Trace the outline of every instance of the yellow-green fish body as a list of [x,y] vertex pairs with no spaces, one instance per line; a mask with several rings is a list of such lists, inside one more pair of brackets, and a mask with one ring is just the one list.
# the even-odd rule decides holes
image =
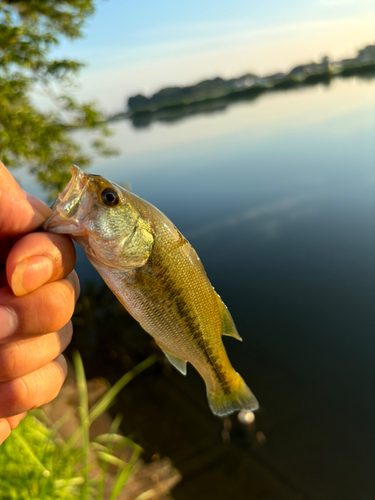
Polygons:
[[76,167],[72,167],[73,178],[54,205],[55,211],[45,224],[44,228],[49,231],[71,234],[74,240],[84,248],[91,262],[126,309],[156,341],[173,365],[182,372],[186,374],[186,362],[190,362],[199,372],[206,383],[208,399],[213,412],[218,415],[224,415],[237,410],[252,411],[258,408],[257,400],[231,365],[221,339],[222,335],[229,335],[241,340],[228,310],[213,288],[195,251],[167,217],[152,205],[121,187],[99,176],[85,174]]

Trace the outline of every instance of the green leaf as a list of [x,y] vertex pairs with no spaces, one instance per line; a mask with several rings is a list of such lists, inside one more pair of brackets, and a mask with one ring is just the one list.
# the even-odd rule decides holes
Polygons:
[[[50,57],[50,50],[61,41],[62,37],[75,38],[82,36],[82,29],[87,17],[93,14],[95,5],[94,0],[61,0],[57,2],[50,0],[0,0],[0,152],[3,163],[10,168],[27,165],[37,181],[44,187],[51,199],[56,197],[65,185],[69,177],[68,173],[72,164],[78,164],[82,167],[88,166],[94,156],[113,154],[117,152],[103,143],[103,138],[109,134],[105,117],[93,102],[78,102],[71,94],[70,88],[83,64],[73,60]],[[88,151],[84,151],[71,132],[78,127],[87,130],[95,131],[96,137]],[[42,96],[47,110],[42,112],[35,106],[30,93]]]

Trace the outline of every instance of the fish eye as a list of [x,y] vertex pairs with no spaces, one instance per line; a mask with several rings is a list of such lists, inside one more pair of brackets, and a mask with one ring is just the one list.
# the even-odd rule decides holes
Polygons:
[[101,195],[101,199],[103,203],[107,206],[111,207],[116,206],[119,202],[120,201],[118,193],[112,188],[107,188],[102,191]]

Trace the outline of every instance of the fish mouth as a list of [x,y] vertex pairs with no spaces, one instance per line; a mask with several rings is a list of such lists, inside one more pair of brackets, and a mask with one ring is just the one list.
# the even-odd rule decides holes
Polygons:
[[69,182],[62,192],[58,196],[58,197],[51,207],[53,213],[45,222],[42,227],[44,230],[49,231],[63,233],[68,233],[69,231],[68,227],[59,227],[68,221],[74,225],[77,225],[77,221],[75,221],[74,217],[79,207],[82,197],[86,190],[88,181],[87,176],[79,167],[73,165],[71,168],[71,172],[72,176]]
[[71,217],[76,213],[78,206],[87,184],[87,178],[85,173],[77,166],[73,165],[71,168],[71,172],[72,176],[69,182],[63,191],[59,195],[57,199],[51,207],[52,210],[56,210],[67,218]]

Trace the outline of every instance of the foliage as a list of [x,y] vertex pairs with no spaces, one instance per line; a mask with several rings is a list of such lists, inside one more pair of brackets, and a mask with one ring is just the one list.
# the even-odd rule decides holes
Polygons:
[[[70,96],[71,86],[82,64],[76,61],[50,57],[51,50],[59,43],[62,37],[74,39],[82,36],[82,29],[85,19],[94,12],[94,0],[0,0],[0,158],[9,167],[27,165],[52,196],[62,189],[69,179],[69,168],[74,162],[82,167],[88,165],[93,154],[110,154],[114,152],[106,147],[103,139],[109,132],[102,115],[93,103],[82,103]],[[90,153],[84,152],[71,133],[75,128],[95,131],[95,137],[92,141]],[[38,96],[42,98],[48,111],[43,111],[35,103]]]
[[[80,426],[66,443],[58,437],[58,430],[66,420],[66,416],[52,426],[47,422],[44,413],[40,410],[26,417],[0,448],[0,500],[28,500],[32,499],[45,500],[103,500],[108,478],[108,470],[109,466],[116,471],[111,483],[110,500],[115,500],[118,496],[129,478],[136,469],[136,463],[141,452],[141,448],[129,439],[117,433],[120,422],[120,418],[115,418],[109,433],[89,441],[89,426],[109,407],[120,390],[137,374],[146,369],[155,362],[155,355],[148,358],[126,374],[104,394],[91,410],[88,409],[86,380],[80,356],[76,352],[75,361],[79,394],[79,402]],[[115,455],[125,447],[130,451],[130,459],[126,462]]]

